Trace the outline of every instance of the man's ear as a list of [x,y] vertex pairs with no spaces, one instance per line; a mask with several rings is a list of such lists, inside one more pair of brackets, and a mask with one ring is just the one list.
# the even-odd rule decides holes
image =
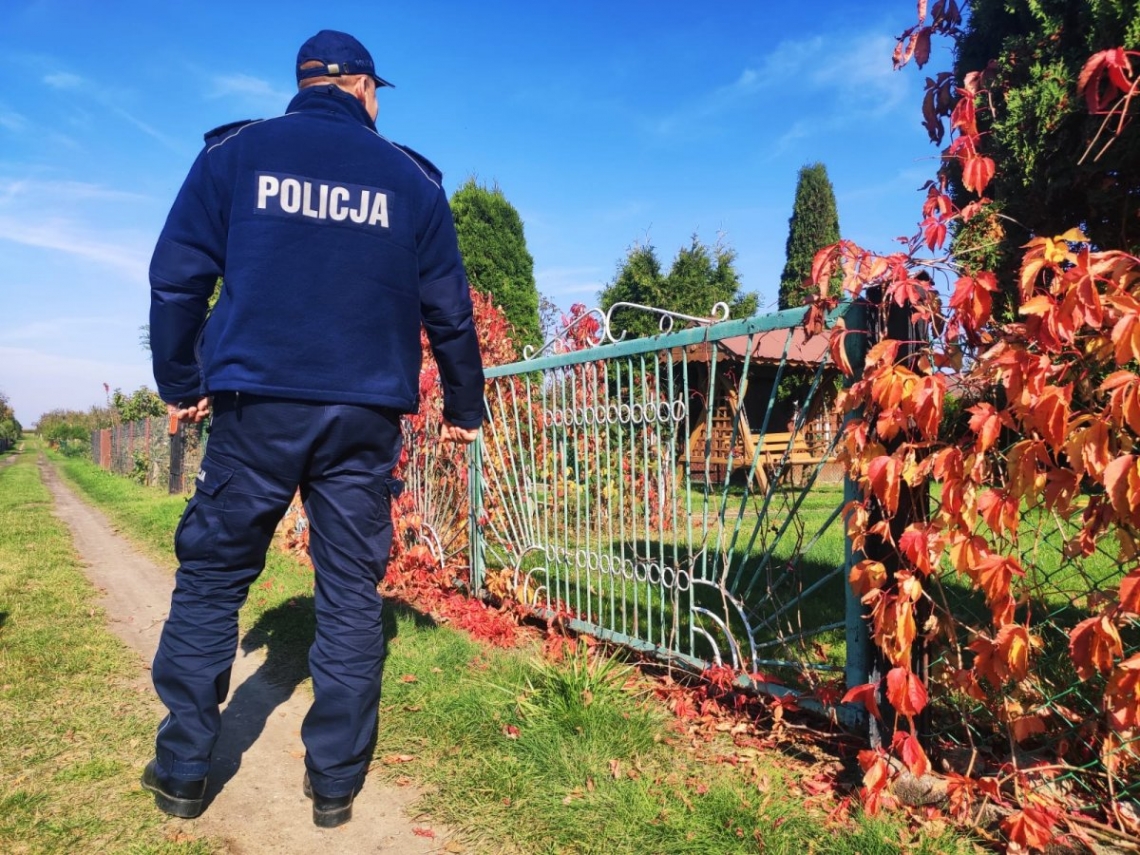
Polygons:
[[367,106],[367,98],[368,86],[366,77],[361,76],[356,79],[352,89],[352,93],[362,105]]

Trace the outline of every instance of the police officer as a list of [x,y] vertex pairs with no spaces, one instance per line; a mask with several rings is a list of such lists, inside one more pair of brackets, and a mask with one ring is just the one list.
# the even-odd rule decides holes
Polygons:
[[[155,689],[169,712],[156,733],[156,754],[141,778],[163,812],[193,818],[203,810],[206,782],[236,649],[238,610],[262,569],[273,532],[299,487],[309,520],[318,629],[309,656],[315,698],[300,732],[306,749],[304,791],[312,800],[314,823],[327,828],[347,822],[367,765],[377,720],[384,646],[378,585],[385,571],[391,540],[390,500],[402,486],[391,476],[401,451],[400,415],[416,409],[423,325],[443,378],[444,440],[472,442],[483,419],[483,377],[470,296],[441,175],[426,159],[376,133],[377,88],[392,85],[376,75],[370,52],[349,34],[324,29],[303,44],[297,58],[298,93],[282,117],[232,125],[210,132],[173,205],[152,257],[150,330],[155,381],[173,416],[198,422],[212,411],[212,428],[195,490],[174,537],[179,570],[152,672]],[[220,276],[224,284],[212,313],[207,306]]]

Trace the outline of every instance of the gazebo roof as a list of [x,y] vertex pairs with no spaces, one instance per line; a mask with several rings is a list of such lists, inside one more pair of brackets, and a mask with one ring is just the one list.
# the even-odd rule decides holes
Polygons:
[[[751,348],[751,363],[777,364],[786,357],[788,364],[814,367],[826,357],[830,338],[830,331],[825,331],[809,338],[803,327],[762,332],[751,336],[736,336],[724,339],[716,343],[720,359],[742,360]],[[686,348],[689,360],[699,362],[708,361],[709,349],[707,344],[701,343]]]

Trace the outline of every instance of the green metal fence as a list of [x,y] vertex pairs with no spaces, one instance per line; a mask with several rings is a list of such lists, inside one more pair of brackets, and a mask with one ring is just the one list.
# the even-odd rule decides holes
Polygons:
[[[654,310],[662,319],[662,335],[628,341],[610,326],[618,304],[606,316],[596,311],[579,320],[597,324],[596,345],[560,354],[556,342],[528,360],[487,370],[487,425],[471,457],[472,527],[472,580],[475,588],[519,600],[540,616],[697,670],[728,664],[765,692],[802,694],[837,683],[845,670],[848,685],[866,681],[866,625],[845,581],[848,557],[841,511],[848,497],[833,453],[841,431],[833,402],[840,382],[824,335],[809,339],[802,330],[803,308],[740,321],[702,322],[680,332],[669,330],[677,316]],[[847,346],[865,347],[867,336],[849,335]]]

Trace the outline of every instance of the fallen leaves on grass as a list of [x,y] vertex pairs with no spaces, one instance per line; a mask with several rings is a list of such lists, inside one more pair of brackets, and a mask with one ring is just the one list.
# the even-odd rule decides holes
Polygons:
[[382,758],[382,762],[386,765],[393,765],[414,762],[417,758],[417,756],[412,754],[391,754]]

